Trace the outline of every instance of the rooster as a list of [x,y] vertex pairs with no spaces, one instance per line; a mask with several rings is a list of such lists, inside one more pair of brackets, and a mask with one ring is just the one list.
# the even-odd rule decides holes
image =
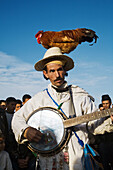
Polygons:
[[[36,38],[38,43],[39,43],[40,45],[41,43],[44,48],[49,49],[51,47],[59,47],[61,49],[62,53],[67,53],[67,54],[74,50],[78,45],[78,44],[82,44],[81,43],[86,41],[90,43],[95,39],[95,42],[94,43],[98,42],[97,41],[98,36],[96,35],[95,31],[94,31],[90,29],[82,28],[77,28],[79,29],[71,30],[63,30],[58,32],[52,31],[45,31],[47,32],[39,31],[35,36]],[[92,45],[94,44],[89,44]]]

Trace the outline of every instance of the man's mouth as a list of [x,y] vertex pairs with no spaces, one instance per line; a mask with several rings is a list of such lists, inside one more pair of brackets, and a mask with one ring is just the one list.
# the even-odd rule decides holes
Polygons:
[[60,78],[58,79],[57,79],[53,82],[59,82],[63,80]]

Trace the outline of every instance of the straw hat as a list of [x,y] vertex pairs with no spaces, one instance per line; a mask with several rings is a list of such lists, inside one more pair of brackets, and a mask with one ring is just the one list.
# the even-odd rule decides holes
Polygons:
[[36,66],[34,66],[37,71],[43,71],[45,65],[50,62],[53,61],[57,60],[61,61],[65,61],[65,63],[64,67],[65,71],[71,70],[74,66],[74,64],[73,60],[69,57],[63,54],[62,53],[60,48],[58,47],[51,47],[53,48],[49,48],[46,52],[43,58],[44,59],[39,60],[35,65]]

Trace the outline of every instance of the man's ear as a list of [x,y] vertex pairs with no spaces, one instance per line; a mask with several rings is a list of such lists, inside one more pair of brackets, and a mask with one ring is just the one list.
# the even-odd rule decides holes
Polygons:
[[48,75],[46,71],[47,70],[43,70],[44,77],[45,76],[48,80]]

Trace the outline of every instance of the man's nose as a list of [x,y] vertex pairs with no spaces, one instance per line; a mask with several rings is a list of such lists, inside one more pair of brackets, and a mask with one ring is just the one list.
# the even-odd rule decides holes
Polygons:
[[59,77],[59,72],[57,70],[55,73],[56,77]]

